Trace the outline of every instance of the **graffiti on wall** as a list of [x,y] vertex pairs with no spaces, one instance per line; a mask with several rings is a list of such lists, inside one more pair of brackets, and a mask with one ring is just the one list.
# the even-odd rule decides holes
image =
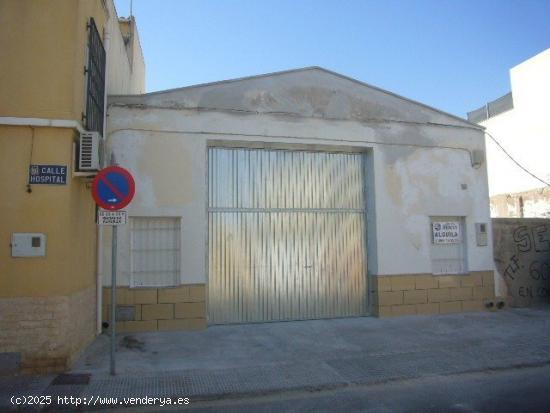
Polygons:
[[550,221],[542,219],[493,219],[493,226],[495,263],[498,271],[505,281],[507,287],[511,306],[527,306],[537,302],[550,300]]

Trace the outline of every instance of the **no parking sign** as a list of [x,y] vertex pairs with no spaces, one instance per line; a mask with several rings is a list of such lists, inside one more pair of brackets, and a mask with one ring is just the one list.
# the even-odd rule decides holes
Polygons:
[[117,166],[110,166],[99,171],[92,183],[92,195],[96,203],[104,209],[113,211],[122,209],[130,203],[135,193],[135,182],[131,174],[124,168]]

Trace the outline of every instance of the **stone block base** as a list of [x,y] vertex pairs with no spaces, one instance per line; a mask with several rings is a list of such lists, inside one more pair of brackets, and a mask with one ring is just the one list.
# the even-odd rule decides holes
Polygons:
[[[206,328],[206,288],[204,284],[194,284],[175,287],[155,288],[139,288],[117,287],[117,332],[139,332],[163,330],[193,330]],[[111,288],[106,286],[103,290],[103,321],[109,322],[111,310]]]
[[[0,354],[16,354],[20,359],[18,373],[29,374],[46,374],[62,372],[68,369],[81,352],[95,337],[96,310],[95,303],[96,288],[94,286],[68,296],[0,298]],[[13,374],[13,368],[5,373]],[[0,366],[0,374],[3,373]]]
[[429,274],[395,275],[374,277],[372,281],[374,316],[383,317],[422,314],[440,314],[469,311],[481,311],[488,310],[484,303],[489,300],[494,300],[495,296],[494,289],[494,271],[478,271],[467,274],[455,275],[433,275]]

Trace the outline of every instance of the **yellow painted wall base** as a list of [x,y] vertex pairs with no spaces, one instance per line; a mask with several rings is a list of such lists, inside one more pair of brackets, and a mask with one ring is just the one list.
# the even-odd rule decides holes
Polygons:
[[[117,287],[117,306],[120,311],[126,309],[135,316],[131,320],[117,321],[117,332],[133,332],[167,330],[190,330],[203,329],[207,327],[206,314],[206,288],[204,284],[194,284],[175,287],[155,288],[139,288]],[[103,321],[110,322],[111,302],[110,297],[111,291],[110,287],[104,287],[103,292]]]
[[485,303],[489,300],[494,300],[495,296],[494,289],[494,271],[478,271],[462,275],[446,275],[438,276],[430,274],[396,275],[375,277],[371,281],[373,293],[373,311],[375,316],[382,317],[423,314],[440,314],[470,311],[482,311],[487,310]]

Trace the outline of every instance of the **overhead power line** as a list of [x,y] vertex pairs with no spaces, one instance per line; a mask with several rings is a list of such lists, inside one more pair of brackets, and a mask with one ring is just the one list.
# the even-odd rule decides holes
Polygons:
[[497,139],[492,136],[489,132],[485,131],[485,134],[490,137],[501,150],[520,168],[528,174],[539,181],[546,185],[550,187],[550,183],[540,178],[526,168],[522,165],[507,151],[505,149],[498,141]]

